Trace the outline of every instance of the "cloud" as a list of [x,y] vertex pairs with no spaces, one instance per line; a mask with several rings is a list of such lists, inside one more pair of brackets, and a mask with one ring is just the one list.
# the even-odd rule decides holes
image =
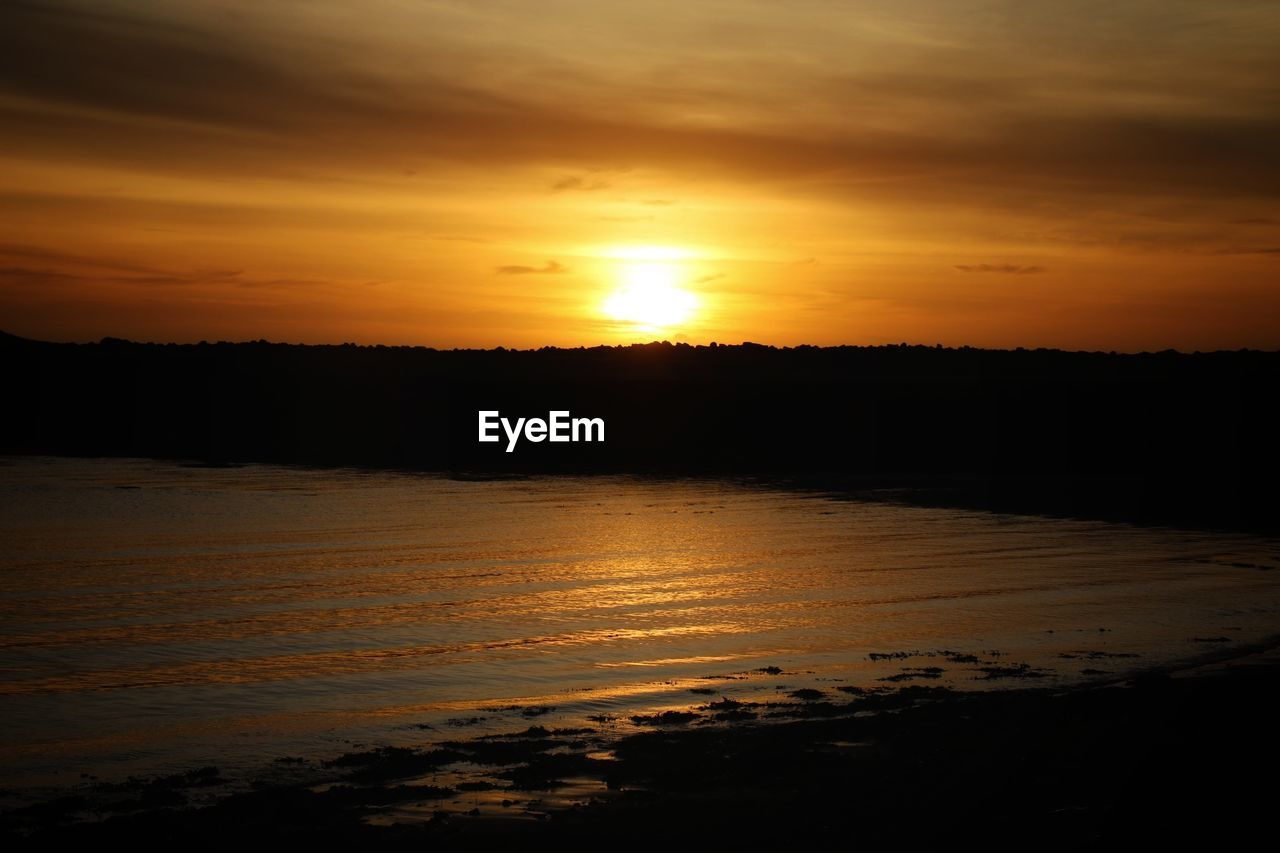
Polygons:
[[[82,282],[110,282],[139,285],[182,285],[226,282],[250,284],[240,278],[242,270],[200,269],[185,272],[169,270],[154,266],[122,262],[112,258],[62,251],[41,246],[20,244],[0,244],[0,259],[18,261],[0,268],[0,280],[12,281],[59,280]],[[40,263],[40,267],[30,266],[31,262]]]
[[13,284],[65,282],[86,285],[131,285],[147,287],[187,287],[199,285],[278,288],[316,285],[324,282],[311,279],[245,277],[243,270],[227,269],[196,269],[184,271],[120,263],[112,259],[58,251],[37,246],[0,244],[0,259],[15,258],[41,262],[46,265],[38,267],[17,263],[0,266],[0,281]]
[[725,277],[725,273],[717,273],[703,276],[695,279],[694,283],[699,284],[711,282]]
[[1280,247],[1230,247],[1216,250],[1210,254],[1225,255],[1280,255]]
[[1045,268],[1040,266],[1011,264],[1007,263],[999,264],[989,264],[985,263],[973,265],[955,265],[955,269],[963,273],[994,273],[1017,274],[1035,274],[1044,272]]
[[612,184],[600,179],[592,179],[581,176],[571,175],[555,181],[551,186],[552,190],[557,192],[570,191],[595,191],[609,188]]
[[45,281],[50,281],[62,279],[73,281],[79,281],[81,277],[51,269],[39,269],[17,266],[0,267],[0,281],[28,280]]
[[[1276,64],[1230,44],[1231,35],[1216,31],[1195,50],[1219,49],[1230,62],[1185,81],[1172,60],[1127,77],[1120,93],[1091,41],[1083,38],[1054,63],[1036,61],[1010,38],[996,55],[951,48],[913,48],[938,68],[907,72],[857,64],[820,73],[768,52],[752,62],[765,84],[746,85],[736,65],[672,54],[669,82],[661,85],[605,54],[569,67],[534,53],[517,57],[533,79],[551,79],[580,97],[557,96],[555,88],[515,87],[486,75],[494,53],[440,36],[407,67],[390,46],[381,55],[357,39],[323,31],[321,16],[299,18],[296,34],[272,26],[231,28],[221,19],[165,6],[150,16],[70,3],[32,4],[15,0],[0,5],[0,92],[12,98],[0,111],[8,149],[19,156],[80,158],[160,171],[295,177],[326,173],[417,170],[424,163],[586,168],[553,182],[552,191],[592,191],[608,188],[611,164],[760,183],[791,179],[806,195],[851,199],[929,200],[1037,207],[1043,195],[1280,197],[1280,122],[1269,86]],[[701,121],[696,116],[724,109],[734,120]],[[333,61],[317,61],[320,50],[331,50]],[[1140,20],[1125,34],[1141,37]]]
[[[370,0],[359,16],[334,15],[337,3],[239,4],[234,16],[209,3],[170,4],[116,0],[0,1],[0,234],[60,249],[68,258],[10,254],[10,279],[38,277],[40,270],[120,283],[194,282],[230,292],[270,292],[277,277],[312,274],[330,261],[338,279],[431,280],[439,289],[404,288],[433,307],[482,298],[474,276],[502,291],[502,276],[567,273],[564,264],[514,250],[531,244],[552,255],[625,229],[634,239],[771,245],[781,258],[821,255],[823,262],[794,286],[801,291],[884,253],[886,281],[920,257],[1061,257],[1053,269],[1069,267],[1071,246],[1092,245],[1151,264],[1152,275],[1098,273],[1152,291],[1177,277],[1151,258],[1256,246],[1254,258],[1231,261],[1255,275],[1274,240],[1262,230],[1280,198],[1280,111],[1276,112],[1274,34],[1237,16],[1260,6],[1225,0],[1209,15],[1192,3],[1132,4],[1103,18],[1031,5],[1014,17],[964,15],[935,0],[920,15],[836,16],[827,0],[775,4],[736,0],[730,22],[719,5],[654,0],[660,14],[562,1],[566,14],[547,14],[520,3],[420,4]],[[676,199],[697,204],[676,222],[626,228],[592,214],[668,214]],[[416,254],[409,239],[457,232],[512,254],[435,244]],[[745,268],[733,278],[781,301],[791,287]],[[1038,266],[959,264],[958,272],[1033,274]],[[183,270],[189,259],[248,272],[231,278]],[[573,275],[526,289],[533,300],[574,285]],[[640,38],[634,29],[660,28],[661,40]],[[174,236],[143,233],[158,225]]]
[[495,273],[503,275],[548,274],[559,274],[568,272],[568,268],[555,260],[549,260],[544,266],[538,267],[523,265],[507,265],[495,267]]
[[35,245],[0,243],[0,257],[29,262],[33,261],[58,265],[66,265],[140,274],[164,274],[164,271],[151,266],[63,251]]

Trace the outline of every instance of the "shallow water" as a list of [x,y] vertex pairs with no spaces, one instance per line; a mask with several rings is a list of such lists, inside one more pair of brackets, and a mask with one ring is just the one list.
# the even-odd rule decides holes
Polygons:
[[[0,785],[16,787],[171,772],[205,764],[248,775],[280,756],[330,757],[360,745],[409,743],[527,727],[532,719],[561,726],[594,714],[627,715],[706,700],[695,688],[746,700],[802,688],[920,683],[979,689],[1010,686],[981,667],[1027,665],[1042,674],[1033,684],[1063,684],[1153,666],[1258,641],[1280,631],[1280,542],[1252,537],[845,501],[725,483],[572,478],[471,482],[418,475],[253,466],[210,470],[148,460],[8,459],[0,467]],[[908,650],[930,655],[904,659],[879,655]]]

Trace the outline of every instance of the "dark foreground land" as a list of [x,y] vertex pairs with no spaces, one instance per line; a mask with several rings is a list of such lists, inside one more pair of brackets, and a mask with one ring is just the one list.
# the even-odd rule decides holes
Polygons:
[[[353,849],[660,849],[809,848],[937,845],[969,840],[985,847],[1066,848],[1086,843],[1209,844],[1217,850],[1274,833],[1275,774],[1280,754],[1276,698],[1280,664],[1267,654],[1205,669],[1147,674],[1122,683],[1057,692],[1033,689],[971,694],[915,687],[892,693],[810,695],[790,706],[740,706],[709,702],[690,717],[648,720],[647,730],[613,741],[616,759],[593,757],[603,742],[593,730],[549,732],[535,725],[521,735],[446,743],[426,750],[386,749],[350,754],[328,764],[337,785],[266,785],[201,808],[182,807],[187,795],[217,770],[135,785],[91,822],[72,823],[87,807],[85,797],[73,797],[3,815],[5,844],[45,848],[59,842],[94,850],[108,843],[222,851],[250,843],[348,845]],[[439,768],[461,761],[486,765],[507,791],[555,791],[566,779],[593,778],[607,781],[610,791],[581,804],[532,817],[432,813],[430,803],[455,792],[430,784]],[[405,805],[425,803],[421,821],[376,825],[368,820]]]
[[[742,477],[879,497],[1015,511],[1274,532],[1280,529],[1275,492],[1280,459],[1271,404],[1280,385],[1280,353],[1250,352],[1123,354],[951,349],[911,346],[777,349],[758,345],[699,347],[666,344],[541,351],[437,351],[423,348],[244,344],[154,345],[111,340],[81,345],[34,342],[0,334],[0,368],[6,376],[0,453],[162,457],[215,463],[258,462],[391,467],[480,476],[559,472]],[[476,441],[479,410],[498,410],[506,417],[545,417],[551,409],[606,420],[604,443],[520,443],[513,452]]]

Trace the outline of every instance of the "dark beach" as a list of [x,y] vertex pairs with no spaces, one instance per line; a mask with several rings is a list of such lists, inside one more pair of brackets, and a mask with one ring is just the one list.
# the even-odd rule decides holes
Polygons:
[[[283,756],[278,778],[256,780],[251,789],[210,799],[205,792],[221,784],[216,767],[119,785],[86,784],[63,797],[3,814],[8,844],[45,848],[50,844],[179,844],[188,849],[220,849],[246,843],[348,844],[368,848],[494,849],[500,846],[546,845],[588,847],[812,845],[844,839],[852,843],[939,844],[965,840],[997,847],[1029,844],[1058,849],[1098,843],[1240,843],[1268,830],[1274,790],[1267,780],[1280,754],[1273,689],[1280,672],[1279,641],[1229,656],[1208,654],[1181,666],[1065,690],[1043,690],[1011,671],[1009,688],[969,694],[917,685],[870,693],[803,692],[790,702],[752,705],[708,697],[682,712],[567,731],[533,726],[513,737],[438,740],[419,749],[385,748],[350,753],[323,765]],[[291,773],[305,781],[281,781]]]

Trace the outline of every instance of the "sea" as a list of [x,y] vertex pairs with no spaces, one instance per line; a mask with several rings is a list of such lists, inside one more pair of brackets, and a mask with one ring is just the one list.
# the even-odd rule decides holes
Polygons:
[[1280,632],[1280,541],[1258,537],[876,502],[727,481],[577,477],[467,480],[417,473],[256,465],[205,467],[168,461],[7,457],[0,461],[0,787],[9,791],[171,773],[213,765],[227,778],[249,778],[280,760],[323,761],[355,749],[430,743],[541,726],[611,725],[621,732],[643,717],[724,697],[750,702],[797,695],[816,700],[915,686],[976,690],[1068,687],[1116,681],[1178,663],[1241,653]]

